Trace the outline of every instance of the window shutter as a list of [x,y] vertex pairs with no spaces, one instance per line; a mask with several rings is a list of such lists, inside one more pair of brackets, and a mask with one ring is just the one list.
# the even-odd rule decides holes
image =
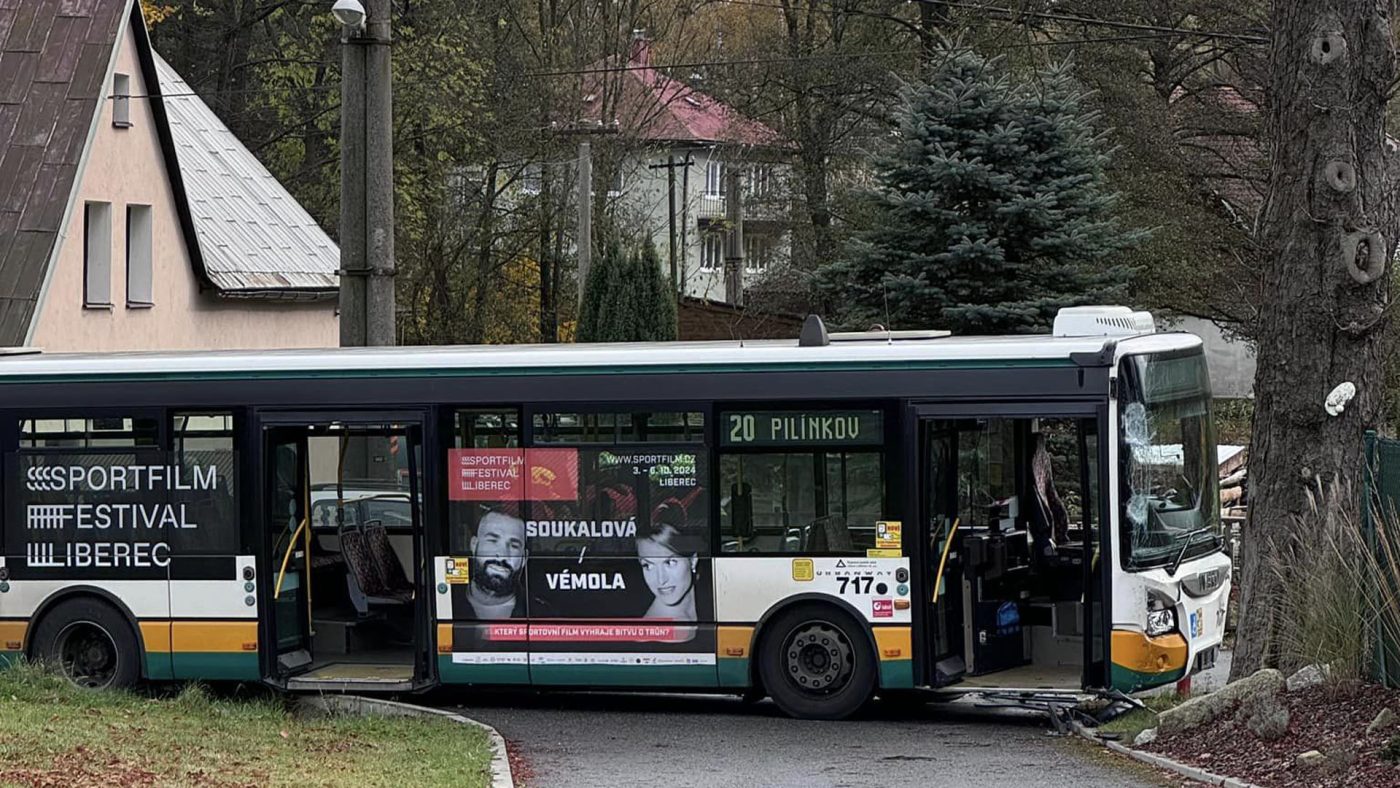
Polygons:
[[112,245],[111,224],[111,204],[103,202],[86,202],[84,216],[84,305],[91,307],[111,307],[111,249]]
[[128,205],[127,210],[127,266],[126,281],[128,306],[145,307],[153,305],[153,245],[152,207],[147,205]]

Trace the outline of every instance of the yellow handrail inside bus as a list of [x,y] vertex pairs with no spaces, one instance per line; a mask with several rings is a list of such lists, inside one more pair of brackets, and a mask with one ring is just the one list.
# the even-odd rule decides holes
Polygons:
[[274,595],[274,599],[279,598],[288,565],[291,555],[297,544],[297,540],[303,530],[308,530],[308,525],[309,519],[303,519],[300,523],[289,541],[287,549],[283,557],[275,586]]
[[950,529],[943,549],[934,581],[933,586],[932,602],[936,603],[939,597],[942,579],[946,564],[947,559],[955,533],[959,526],[959,519],[955,518]]
[[[314,619],[312,613],[311,549],[312,545],[310,519],[312,515],[312,509],[309,488],[309,467],[308,467],[303,490],[304,496],[304,510],[306,515],[303,521],[305,570],[303,584],[304,584],[307,610],[307,620],[309,634],[314,635]],[[291,542],[295,543],[295,533]]]

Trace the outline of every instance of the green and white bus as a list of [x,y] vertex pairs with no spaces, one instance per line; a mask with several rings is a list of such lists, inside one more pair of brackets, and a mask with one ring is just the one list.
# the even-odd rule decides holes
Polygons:
[[972,338],[933,332],[830,333],[813,317],[794,341],[75,355],[14,351],[0,359],[0,449],[4,463],[0,575],[0,655],[50,661],[77,683],[94,687],[183,679],[257,681],[294,691],[417,691],[441,685],[688,689],[771,697],[789,715],[843,718],[873,696],[918,691],[1128,692],[1175,681],[1212,662],[1222,638],[1230,576],[1219,514],[1210,391],[1200,338],[1153,332],[1150,315],[1101,306],[1063,311],[1052,335]]

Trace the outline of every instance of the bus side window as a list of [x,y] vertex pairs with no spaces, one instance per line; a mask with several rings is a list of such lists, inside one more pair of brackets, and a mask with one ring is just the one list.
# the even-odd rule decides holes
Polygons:
[[722,551],[732,553],[766,553],[863,554],[875,545],[876,522],[883,519],[884,483],[883,455],[878,451],[799,451],[731,454],[721,456],[721,488],[728,495],[722,510],[721,531]]
[[171,464],[183,469],[189,478],[197,480],[188,503],[190,518],[198,527],[174,532],[170,535],[172,552],[188,555],[232,555],[239,551],[241,538],[238,512],[237,459],[234,418],[230,412],[178,412],[171,415]]

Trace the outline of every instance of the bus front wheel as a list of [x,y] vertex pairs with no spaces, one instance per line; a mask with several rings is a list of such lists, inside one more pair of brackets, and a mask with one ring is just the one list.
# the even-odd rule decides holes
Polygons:
[[108,604],[92,598],[79,598],[61,602],[46,614],[36,629],[32,654],[39,660],[57,670],[75,685],[90,689],[127,688],[139,681],[139,645],[125,616]]
[[792,717],[807,719],[842,719],[856,712],[870,699],[876,684],[876,662],[862,630],[850,616],[834,608],[816,605],[803,605],[780,613],[767,627],[760,658],[759,671],[764,686],[779,708]]

